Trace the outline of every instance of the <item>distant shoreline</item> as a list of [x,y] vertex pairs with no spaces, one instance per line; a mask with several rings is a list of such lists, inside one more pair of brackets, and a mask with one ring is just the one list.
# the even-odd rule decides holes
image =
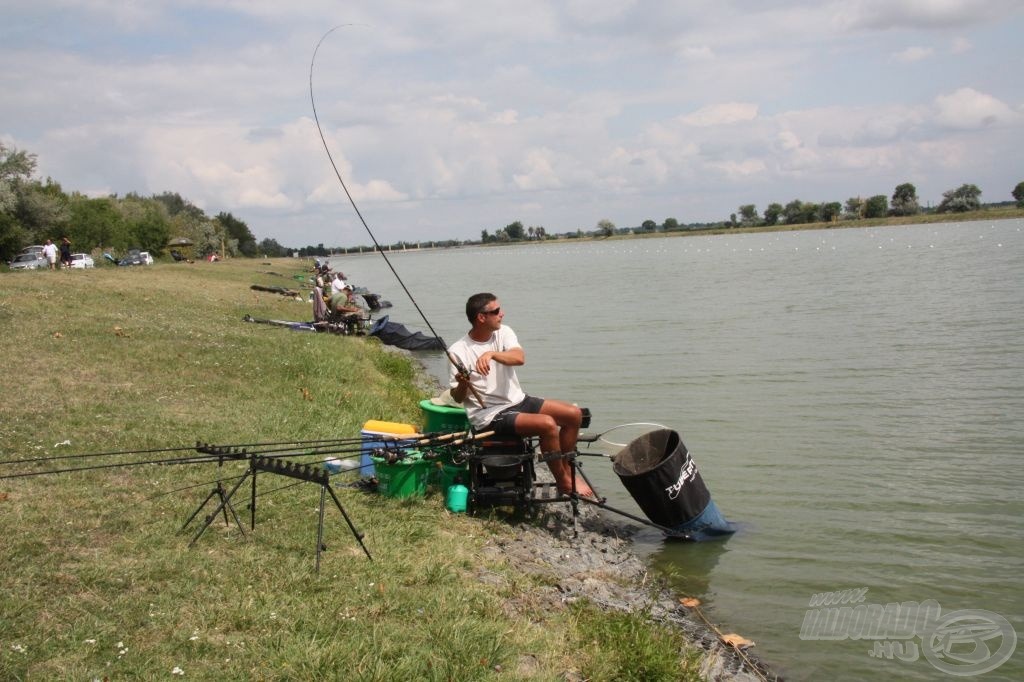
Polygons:
[[[723,226],[709,228],[646,232],[635,232],[609,236],[585,235],[577,237],[555,236],[541,240],[520,240],[483,243],[473,242],[452,246],[409,246],[405,248],[383,248],[384,253],[398,252],[454,249],[468,247],[494,247],[514,245],[538,245],[552,243],[564,243],[673,237],[687,237],[732,234],[739,234],[879,227],[892,227],[910,225],[959,222],[997,221],[1024,218],[1024,209],[1011,206],[1001,206],[960,213],[922,213],[909,216],[890,216],[878,218],[795,224],[781,224],[768,226],[728,227]],[[363,250],[338,252],[325,257],[338,257],[374,254],[377,250],[366,246]]]

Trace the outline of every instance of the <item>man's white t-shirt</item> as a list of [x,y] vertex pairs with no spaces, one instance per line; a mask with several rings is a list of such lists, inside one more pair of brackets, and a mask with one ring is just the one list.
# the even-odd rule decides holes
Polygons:
[[[481,428],[490,423],[494,416],[503,410],[522,401],[526,396],[521,387],[514,367],[492,361],[490,373],[484,376],[475,371],[471,371],[472,384],[484,400],[485,407],[481,408],[471,391],[463,403],[470,421],[475,428]],[[480,356],[489,351],[502,352],[521,347],[513,330],[509,327],[502,325],[486,342],[479,342],[472,339],[468,334],[447,349],[468,368],[473,370]],[[456,369],[451,365],[449,375],[451,388],[457,386],[455,379]]]

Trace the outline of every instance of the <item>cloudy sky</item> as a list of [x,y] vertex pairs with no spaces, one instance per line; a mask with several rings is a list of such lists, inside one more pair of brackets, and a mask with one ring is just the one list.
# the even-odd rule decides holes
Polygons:
[[212,215],[224,210],[245,221],[258,238],[271,237],[286,245],[369,243],[328,162],[315,126],[310,99],[310,62],[321,35],[341,24],[320,46],[313,74],[315,106],[331,151],[362,213],[380,241],[474,238],[517,220],[555,232],[592,228],[603,218],[623,227],[672,217],[682,222],[721,220],[746,203],[843,201],[852,196],[891,195],[897,183],[912,182],[925,205],[966,181],[982,188],[984,201],[1006,200],[1024,174],[1024,4],[1019,0],[721,0],[586,2],[411,0],[3,0],[0,42],[0,141],[38,155],[38,174],[89,195],[177,192]]

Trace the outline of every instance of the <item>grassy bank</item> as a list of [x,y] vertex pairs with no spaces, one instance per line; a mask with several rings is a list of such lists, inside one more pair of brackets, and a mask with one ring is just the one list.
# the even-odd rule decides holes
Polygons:
[[[342,487],[338,493],[375,559],[369,562],[334,509],[328,508],[321,573],[313,572],[319,497],[315,486],[262,482],[256,533],[246,536],[219,520],[189,549],[192,532],[178,530],[219,477],[240,477],[243,465],[229,462],[220,472],[214,465],[120,467],[96,471],[0,480],[0,511],[5,537],[0,550],[6,577],[0,587],[0,679],[301,679],[679,679],[693,676],[695,662],[678,633],[647,623],[642,614],[606,614],[583,603],[555,610],[529,606],[538,578],[518,573],[500,559],[486,559],[480,548],[509,529],[503,522],[448,514],[435,493],[420,501],[398,501]],[[242,322],[242,317],[308,319],[310,305],[248,289],[251,283],[298,288],[295,262],[234,261],[81,271],[0,273],[0,351],[6,373],[0,400],[0,474],[121,462],[124,455],[15,464],[11,461],[130,450],[187,447],[195,442],[238,443],[356,436],[366,419],[420,422],[413,367],[405,357],[382,351],[372,340],[297,332]]]

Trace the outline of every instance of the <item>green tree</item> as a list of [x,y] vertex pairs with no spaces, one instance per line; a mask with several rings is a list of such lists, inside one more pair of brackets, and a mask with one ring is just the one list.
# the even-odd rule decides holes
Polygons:
[[864,205],[864,218],[876,218],[885,217],[888,212],[888,198],[884,195],[876,195],[869,198]]
[[950,212],[962,212],[978,210],[980,207],[980,199],[981,191],[976,185],[970,184],[965,184],[954,190],[950,190],[943,193],[943,200],[937,208],[937,212],[941,213]]
[[776,225],[783,213],[784,207],[779,203],[775,202],[770,204],[769,204],[764,213],[764,219],[763,221],[764,225],[769,226]]
[[[187,238],[195,245],[195,255],[200,256],[210,253],[201,251],[198,246],[205,237],[207,232],[206,224],[209,219],[203,214],[198,215],[189,211],[183,211],[170,214],[170,229],[172,237]],[[220,238],[218,236],[216,249],[219,253]]]
[[156,257],[163,253],[170,238],[170,221],[162,205],[156,202],[145,202],[139,215],[128,221],[128,231],[134,241],[141,249],[146,250]]
[[515,221],[504,228],[505,233],[510,241],[518,241],[523,239],[525,235],[525,229],[521,221]]
[[0,258],[6,262],[30,241],[32,235],[21,222],[17,214],[23,188],[30,180],[36,168],[36,155],[10,148],[0,142]]
[[290,254],[290,250],[278,243],[275,239],[269,238],[265,238],[260,243],[258,247],[259,252],[265,257],[271,258],[278,257],[286,257]]
[[601,219],[596,225],[597,233],[601,236],[606,237],[610,237],[615,234],[616,227],[613,222],[607,219]]
[[844,215],[850,219],[859,219],[864,217],[865,203],[863,199],[859,197],[851,197],[846,201]]
[[663,230],[667,232],[670,231],[675,231],[680,229],[680,225],[676,219],[669,217],[671,218],[666,218],[663,224]]
[[811,202],[804,202],[798,199],[795,199],[787,204],[783,209],[784,222],[787,224],[804,224],[814,222],[818,205]]
[[48,178],[45,184],[35,180],[19,183],[18,199],[15,216],[19,224],[29,232],[31,241],[41,244],[47,237],[56,241],[62,236],[66,236],[69,231],[69,221],[68,198],[59,185]]
[[36,169],[36,155],[7,147],[0,141],[0,212],[13,212],[16,207],[19,185],[30,180]]
[[642,221],[641,228],[644,232],[652,232],[656,231],[657,227],[657,223],[650,219]]
[[760,218],[754,204],[747,205],[742,205],[739,207],[740,223],[744,227],[757,225],[760,221]]
[[30,241],[30,234],[17,221],[12,213],[0,211],[0,258],[4,261],[10,260],[22,248]]
[[492,240],[492,238],[487,229],[483,229],[481,232],[481,243],[485,244]]
[[173,217],[183,213],[188,214],[197,219],[202,219],[206,217],[204,212],[195,206],[175,192],[165,192],[159,195],[153,195],[152,198],[164,204],[167,209],[169,215]]
[[90,248],[94,246],[103,249],[123,250],[137,245],[133,241],[127,230],[125,221],[114,200],[108,197],[92,199],[75,193],[71,198],[70,207],[70,216],[72,239],[81,248]]
[[1024,208],[1024,181],[1018,183],[1012,192],[1012,196],[1015,198],[1017,207],[1020,208]]
[[256,240],[246,223],[236,218],[230,213],[221,212],[216,216],[216,220],[223,226],[229,239],[234,240],[237,244],[238,251],[243,255],[254,258],[257,254],[257,245]]
[[833,222],[837,221],[842,211],[842,205],[838,202],[824,202],[818,206],[817,219],[822,222]]
[[910,183],[904,183],[896,186],[891,200],[889,214],[896,216],[907,216],[919,213],[920,208],[915,186]]

